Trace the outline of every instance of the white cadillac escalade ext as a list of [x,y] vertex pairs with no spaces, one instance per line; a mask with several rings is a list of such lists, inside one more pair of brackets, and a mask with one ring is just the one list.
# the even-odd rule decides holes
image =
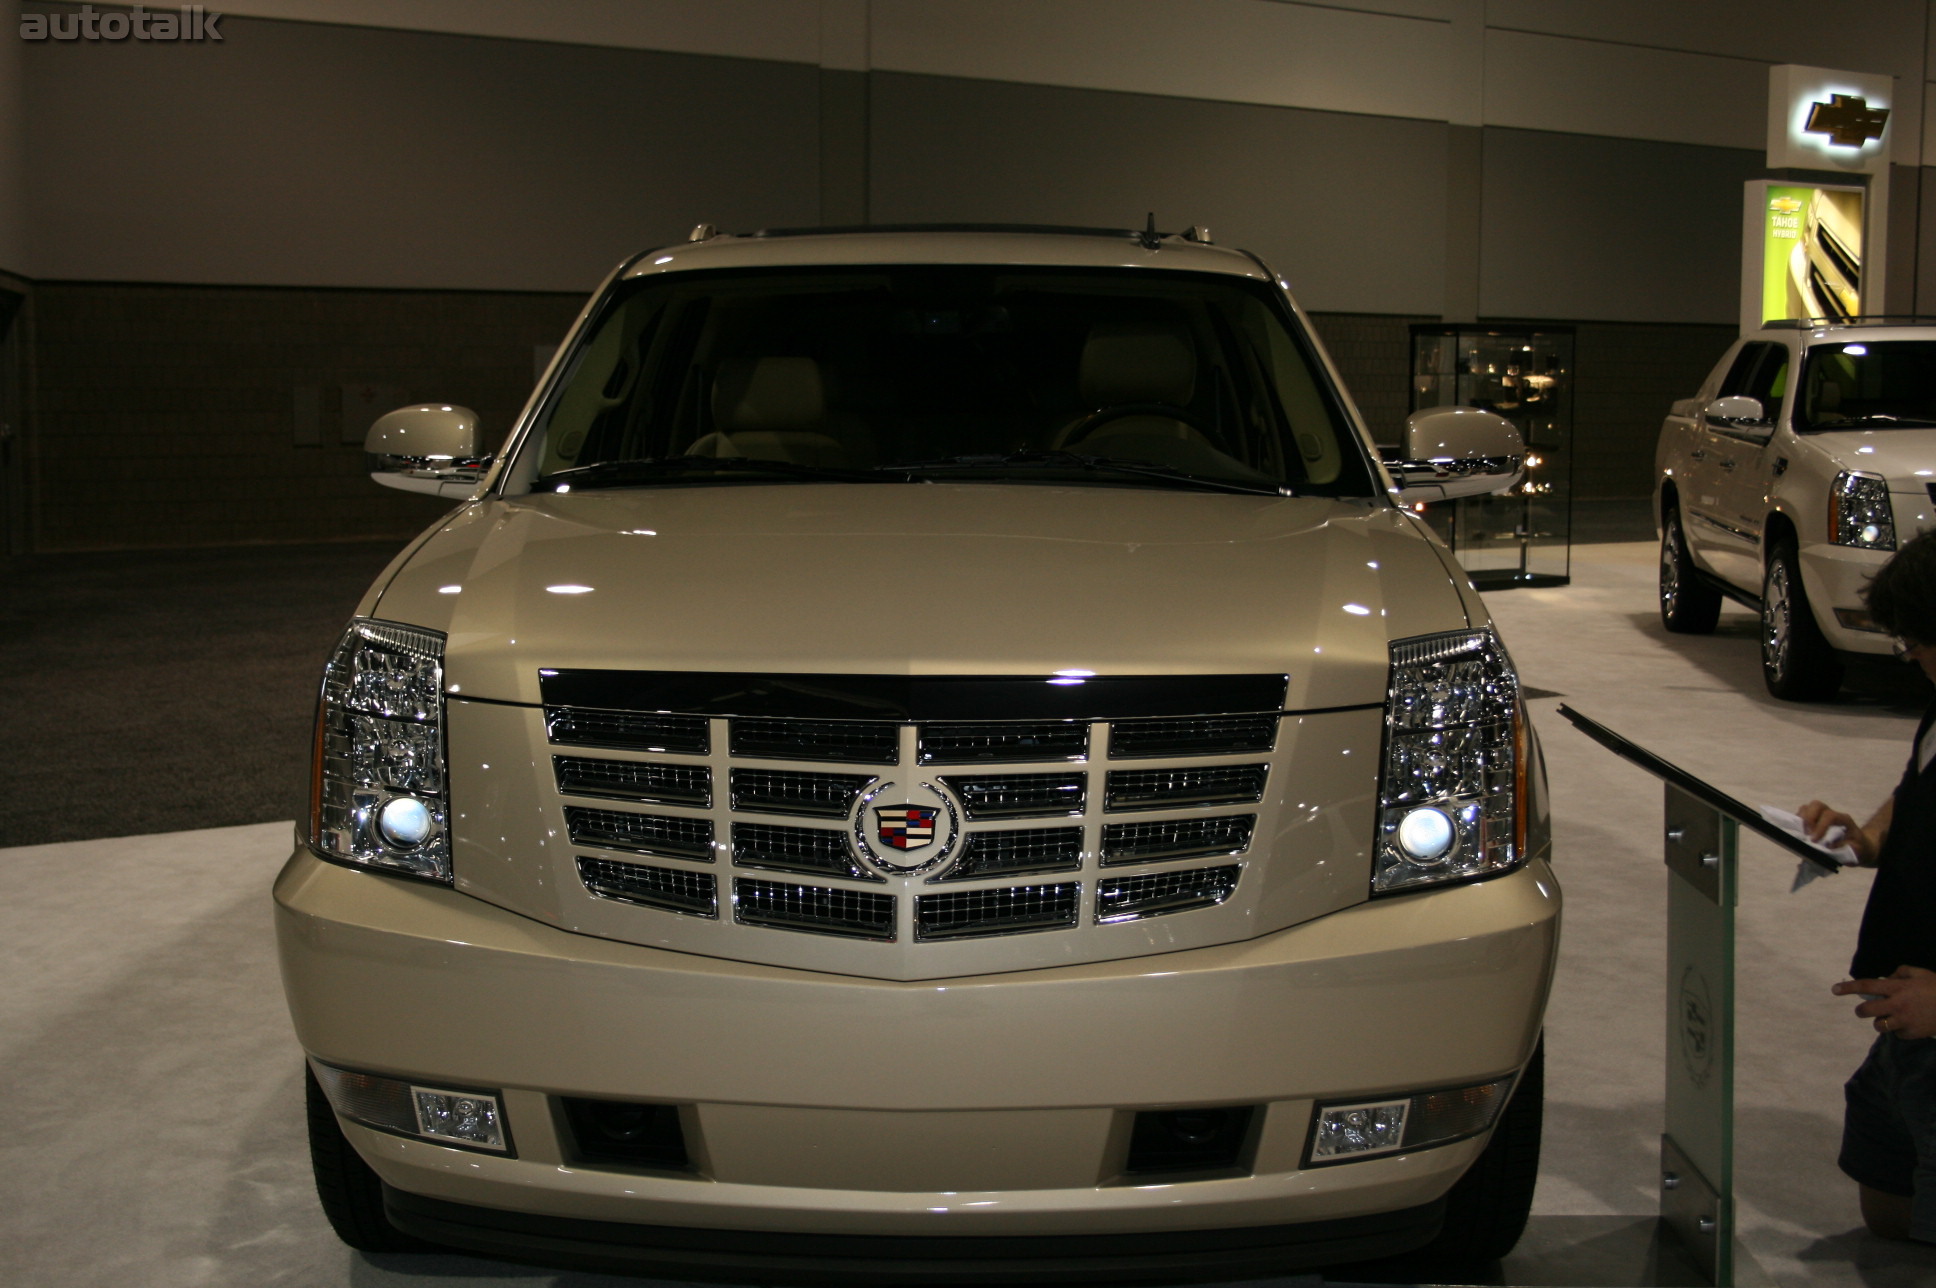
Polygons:
[[[464,498],[377,579],[326,667],[316,729],[313,811],[274,890],[284,984],[309,1071],[311,1144],[323,1208],[344,1240],[363,1250],[445,1247],[663,1276],[952,1282],[1232,1278],[1428,1247],[1448,1262],[1501,1256],[1524,1225],[1537,1163],[1540,1035],[1560,921],[1538,759],[1511,662],[1465,576],[1405,506],[1302,315],[1260,260],[1189,234],[942,230],[719,236],[706,230],[623,265],[591,301],[500,452],[487,460],[468,411],[434,403],[390,413],[369,434],[385,482]],[[1521,448],[1497,417],[1465,410],[1414,419],[1399,472],[1410,498],[1511,486]]]

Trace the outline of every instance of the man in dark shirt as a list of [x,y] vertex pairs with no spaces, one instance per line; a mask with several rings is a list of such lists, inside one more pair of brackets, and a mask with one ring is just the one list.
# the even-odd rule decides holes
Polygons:
[[[1798,811],[1812,838],[1821,840],[1840,827],[1863,865],[1878,869],[1861,923],[1850,979],[1832,986],[1834,994],[1863,996],[1854,1014],[1870,1020],[1879,1035],[1865,1061],[1846,1086],[1847,1108],[1839,1166],[1859,1184],[1864,1222],[1879,1236],[1936,1243],[1936,1040],[1936,954],[1936,716],[1933,704],[1918,729],[1907,767],[1894,793],[1865,824],[1816,800]],[[1896,637],[1899,654],[1936,683],[1936,531],[1912,539],[1878,572],[1863,595],[1873,620]]]

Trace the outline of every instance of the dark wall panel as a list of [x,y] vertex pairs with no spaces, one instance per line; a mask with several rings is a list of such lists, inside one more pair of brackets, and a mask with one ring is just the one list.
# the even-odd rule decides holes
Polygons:
[[1207,226],[1219,242],[1255,250],[1288,279],[1307,309],[1439,314],[1444,294],[1446,139],[1445,124],[1163,97],[877,72],[873,78],[871,191],[873,219],[883,222],[1017,222],[1139,227],[1150,209],[1166,231],[1194,223]]
[[26,46],[32,272],[41,278],[588,291],[620,258],[683,235],[697,221],[733,228],[814,223],[819,209],[819,88],[816,68],[757,61],[231,18],[219,46],[49,41]]
[[1763,155],[1752,151],[1495,128],[1485,130],[1480,316],[1732,324],[1737,320],[1743,182],[1765,176]]

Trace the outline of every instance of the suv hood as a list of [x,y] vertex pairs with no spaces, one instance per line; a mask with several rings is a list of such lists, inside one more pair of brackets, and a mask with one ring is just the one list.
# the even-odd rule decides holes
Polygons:
[[1910,428],[1872,429],[1811,433],[1803,439],[1838,462],[1838,468],[1879,474],[1885,476],[1892,491],[1923,493],[1936,476],[1936,428]]
[[381,593],[371,615],[445,631],[447,686],[462,697],[538,704],[540,668],[920,675],[1043,675],[1288,674],[1287,708],[1305,710],[1384,702],[1389,639],[1467,626],[1465,603],[1437,551],[1403,513],[1381,503],[1089,486],[885,483],[692,486],[544,494],[471,503],[413,553]]

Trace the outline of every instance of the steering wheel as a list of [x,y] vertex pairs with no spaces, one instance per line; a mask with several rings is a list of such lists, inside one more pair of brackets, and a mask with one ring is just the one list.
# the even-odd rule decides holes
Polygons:
[[1056,447],[1067,449],[1088,438],[1104,426],[1118,420],[1139,416],[1159,417],[1181,422],[1208,440],[1212,435],[1200,416],[1188,408],[1164,402],[1145,402],[1112,405],[1100,408],[1070,423],[1056,436]]

